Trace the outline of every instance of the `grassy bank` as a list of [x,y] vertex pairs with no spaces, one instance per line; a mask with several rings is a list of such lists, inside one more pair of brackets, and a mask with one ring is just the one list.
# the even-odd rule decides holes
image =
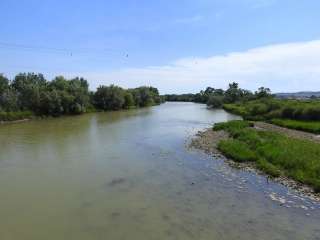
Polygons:
[[283,100],[272,98],[257,99],[259,100],[246,101],[230,104],[224,104],[224,109],[228,111],[242,116],[247,119],[253,120],[280,119],[287,119],[307,121],[320,121],[320,100]]
[[252,125],[246,121],[233,121],[226,123],[222,123],[214,125],[214,130],[224,130],[228,132],[232,138],[228,140],[221,141],[218,145],[219,150],[228,157],[239,162],[255,162],[258,168],[270,175],[275,176],[284,175],[302,183],[310,185],[318,192],[320,192],[320,145],[316,143],[304,140],[290,138],[281,134],[267,131],[259,131],[248,126]]
[[223,107],[226,111],[242,116],[245,120],[263,121],[267,121],[277,125],[293,129],[301,130],[310,132],[315,133],[320,133],[320,100],[307,100],[303,101],[299,100],[283,100],[272,98],[265,98],[263,99],[235,103],[233,104],[224,104]]
[[300,130],[313,133],[320,134],[320,121],[304,121],[300,120],[282,119],[273,119],[269,121],[271,123],[279,126],[288,128],[293,129]]

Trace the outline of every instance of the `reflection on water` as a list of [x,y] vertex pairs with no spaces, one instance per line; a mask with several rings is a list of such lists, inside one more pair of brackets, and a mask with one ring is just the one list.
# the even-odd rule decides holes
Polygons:
[[230,168],[220,159],[214,160],[201,152],[186,150],[185,141],[199,130],[208,127],[214,122],[230,120],[236,117],[221,110],[207,110],[204,105],[185,103],[167,103],[161,106],[129,111],[91,114],[75,117],[69,117],[0,126],[0,239],[50,239],[140,239],[273,239],[320,239],[320,206],[275,183],[268,183],[264,177]]

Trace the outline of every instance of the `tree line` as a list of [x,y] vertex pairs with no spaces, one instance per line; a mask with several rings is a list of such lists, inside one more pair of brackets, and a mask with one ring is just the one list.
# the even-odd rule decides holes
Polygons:
[[132,89],[125,89],[115,85],[105,86],[101,86],[95,91],[90,91],[88,82],[83,78],[78,77],[71,79],[67,79],[62,76],[55,77],[52,81],[46,80],[43,74],[27,73],[19,73],[11,80],[0,74],[0,120],[15,120],[23,117],[26,115],[49,116],[58,116],[70,114],[78,114],[98,110],[117,110],[156,105],[162,103],[164,99],[159,95],[158,88],[144,86]]
[[234,82],[230,83],[227,90],[219,89],[208,87],[203,92],[203,90],[196,94],[182,94],[178,95],[178,94],[165,95],[165,101],[179,101],[188,102],[205,103],[210,107],[217,108],[224,106],[222,104],[233,103],[240,101],[247,101],[264,98],[270,97],[272,96],[270,88],[261,87],[257,91],[253,92],[245,89],[240,88],[238,83]]

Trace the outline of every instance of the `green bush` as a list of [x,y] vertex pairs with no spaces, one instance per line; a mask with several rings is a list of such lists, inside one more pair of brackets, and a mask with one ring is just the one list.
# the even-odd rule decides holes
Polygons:
[[223,100],[224,100],[223,96],[210,96],[207,102],[207,106],[214,108],[221,108],[223,104]]
[[266,104],[260,103],[256,103],[251,105],[250,106],[248,110],[250,116],[261,115],[266,114],[268,111],[268,106]]
[[237,104],[224,104],[223,107],[223,109],[227,111],[241,116],[245,116],[248,115],[248,114],[245,107],[243,105]]
[[290,119],[294,117],[295,108],[294,110],[294,108],[290,106],[287,106],[283,108],[282,111],[282,117],[284,118],[288,118]]

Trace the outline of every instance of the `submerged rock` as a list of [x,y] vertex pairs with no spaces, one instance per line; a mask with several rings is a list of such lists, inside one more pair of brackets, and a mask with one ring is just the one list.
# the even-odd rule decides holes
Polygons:
[[119,185],[127,181],[125,180],[127,179],[123,178],[119,177],[121,178],[115,178],[107,184],[108,186],[113,187],[117,185]]

